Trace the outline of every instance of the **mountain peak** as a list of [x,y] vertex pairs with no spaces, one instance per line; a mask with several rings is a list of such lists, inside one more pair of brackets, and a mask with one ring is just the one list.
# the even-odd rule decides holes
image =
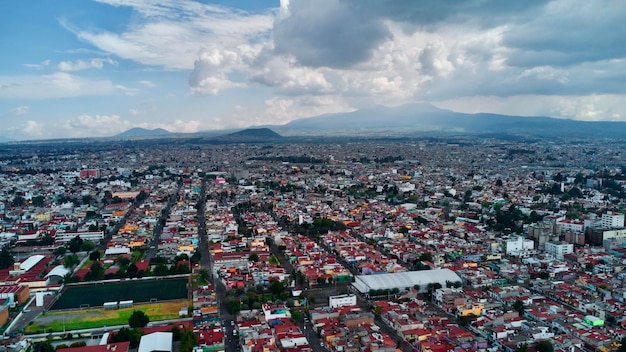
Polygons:
[[162,128],[151,129],[147,129],[138,127],[135,127],[114,136],[114,137],[121,138],[144,137],[164,136],[172,133]]

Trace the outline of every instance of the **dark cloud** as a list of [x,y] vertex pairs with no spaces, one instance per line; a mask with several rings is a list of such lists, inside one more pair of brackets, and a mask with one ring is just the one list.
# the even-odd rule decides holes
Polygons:
[[546,4],[551,0],[502,1],[498,0],[380,0],[360,2],[366,12],[373,16],[384,17],[394,21],[403,22],[427,28],[428,26],[448,21],[459,22],[471,21],[486,26],[492,26],[505,22],[509,22],[518,17],[525,17],[529,12]]
[[509,65],[528,67],[545,65],[560,66],[566,66],[573,65],[578,63],[623,58],[626,54],[626,46],[623,41],[626,36],[626,7],[622,2],[610,0],[586,1],[575,0],[568,2],[556,2],[547,7],[542,13],[525,23],[513,27],[504,34],[503,44],[516,50],[510,57],[508,61]]
[[517,67],[511,67],[501,70],[490,70],[485,66],[478,68],[476,72],[457,68],[453,73],[446,77],[439,77],[424,84],[416,94],[416,98],[424,100],[431,98],[443,100],[464,96],[487,96],[508,97],[518,95],[563,95],[626,94],[626,86],[622,83],[626,77],[626,61],[616,60],[611,62],[584,63],[571,68],[556,68],[543,67],[527,70]]
[[388,20],[405,25],[404,30],[409,32],[419,30],[435,31],[438,24],[471,22],[484,27],[494,26],[511,21],[515,18],[527,15],[531,10],[545,4],[547,0],[510,1],[491,0],[389,0],[357,1],[343,0],[292,0],[289,5],[289,15],[276,21],[274,28],[275,51],[279,54],[293,55],[301,66],[347,68],[370,59],[373,51],[383,42],[391,38],[391,33],[383,21]]
[[337,0],[321,0],[317,1],[301,0],[295,0],[290,3],[290,16],[275,22],[274,33],[275,49],[277,53],[293,55],[301,65],[316,67],[326,66],[330,67],[343,68],[368,60],[371,56],[372,50],[391,36],[388,29],[379,18],[364,15],[361,11],[350,8],[347,3]]

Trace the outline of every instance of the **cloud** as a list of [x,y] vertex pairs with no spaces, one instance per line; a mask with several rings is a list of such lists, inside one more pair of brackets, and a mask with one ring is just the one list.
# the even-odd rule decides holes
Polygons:
[[27,114],[30,112],[30,107],[28,106],[17,106],[9,111],[10,114],[15,116],[19,116]]
[[247,43],[266,35],[272,24],[272,14],[252,14],[242,11],[186,0],[175,1],[167,0],[158,1],[138,0],[103,0],[99,2],[114,6],[129,7],[138,13],[135,24],[118,33],[102,30],[90,30],[79,28],[66,21],[60,21],[63,26],[74,33],[81,39],[108,53],[143,64],[177,70],[194,68],[194,63],[201,53],[215,49],[219,50]]
[[162,128],[166,130],[171,132],[186,133],[191,133],[199,131],[202,125],[201,121],[195,120],[185,121],[178,119],[171,122],[158,122],[160,123],[147,122],[138,124],[137,126],[150,129],[157,128]]
[[0,82],[10,82],[2,85],[3,89],[0,89],[0,99],[47,99],[73,97],[107,95],[114,94],[116,91],[115,86],[108,80],[88,79],[64,72],[57,72],[52,74],[42,75],[12,76],[0,76]]
[[49,66],[50,64],[50,60],[45,60],[40,63],[36,64],[29,64],[31,63],[23,64],[23,65],[25,68],[37,70],[41,70]]
[[510,28],[504,35],[504,44],[516,50],[509,58],[508,63],[515,66],[569,66],[585,62],[623,58],[626,54],[626,46],[621,44],[626,36],[626,28],[623,24],[626,19],[626,8],[611,0],[600,0],[591,2],[582,0],[552,1],[537,15],[525,22]]
[[146,113],[147,111],[145,110],[133,108],[129,109],[129,111],[130,115],[141,115]]
[[32,120],[28,120],[23,128],[22,127],[22,132],[26,135],[33,138],[40,138],[45,136],[46,135],[46,131],[45,127],[42,123]]
[[157,84],[149,80],[141,80],[137,82],[145,87],[149,88],[153,88],[158,86]]
[[626,101],[623,96],[614,94],[592,95],[533,95],[529,94],[504,97],[489,96],[467,97],[457,98],[436,102],[437,107],[472,113],[483,112],[523,116],[546,116],[571,119],[593,121],[606,120],[623,121],[626,108]]
[[[403,0],[352,1],[340,0],[281,0],[281,7],[273,11],[255,13],[188,0],[99,0],[107,5],[130,8],[134,11],[133,22],[116,33],[101,29],[77,28],[66,22],[61,23],[79,38],[110,55],[147,65],[153,70],[185,70],[191,93],[199,95],[220,95],[229,89],[242,88],[241,95],[250,94],[255,102],[266,96],[274,96],[257,106],[241,103],[230,116],[222,112],[216,120],[221,125],[261,124],[328,112],[338,112],[380,104],[393,106],[416,101],[453,102],[460,111],[471,111],[473,102],[488,109],[487,101],[503,113],[515,114],[515,110],[584,118],[626,118],[626,109],[613,101],[626,98],[626,46],[620,44],[626,33],[626,8],[608,0],[589,2],[578,0],[549,1],[545,0],[513,1],[489,0],[425,1]],[[6,97],[8,91],[20,91],[27,81],[0,78],[0,98]],[[113,93],[138,94],[136,89],[101,81],[101,88]],[[138,81],[140,86],[152,88],[152,83]],[[579,99],[586,104],[574,104],[571,99]],[[597,96],[614,97],[594,100]]]
[[234,67],[238,65],[240,58],[240,53],[230,50],[214,50],[201,54],[194,64],[194,68],[189,77],[189,82],[193,93],[200,94],[216,95],[220,92],[227,89],[237,87],[245,87],[243,83],[232,82],[229,78],[228,73],[233,71]]
[[64,125],[64,134],[70,137],[78,137],[89,136],[98,137],[111,136],[125,131],[133,127],[130,121],[121,119],[121,117],[117,115],[92,115],[84,114],[68,120]]
[[284,12],[286,16],[276,21],[273,29],[275,49],[278,54],[293,55],[299,63],[306,66],[319,67],[323,66],[334,67],[349,67],[355,64],[366,61],[371,58],[373,50],[384,41],[390,38],[391,34],[381,19],[371,16],[363,16],[358,6],[351,8],[346,1],[334,0],[321,0],[315,1],[296,0],[290,1]]
[[88,60],[78,60],[74,62],[70,61],[64,61],[60,62],[57,66],[58,70],[63,71],[78,71],[92,68],[99,69],[103,68],[105,63],[116,66],[119,64],[110,58],[103,58],[105,59],[97,58],[93,58]]

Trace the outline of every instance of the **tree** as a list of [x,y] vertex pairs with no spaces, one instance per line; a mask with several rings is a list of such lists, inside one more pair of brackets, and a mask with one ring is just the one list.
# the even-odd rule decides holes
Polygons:
[[94,251],[92,251],[89,256],[89,259],[93,261],[96,261],[100,259],[100,252],[96,250]]
[[74,253],[78,252],[83,244],[84,241],[83,240],[80,236],[77,235],[68,242],[68,247],[71,252]]
[[626,352],[626,337],[623,337],[620,341],[620,345],[616,351],[617,352]]
[[528,350],[528,345],[524,343],[525,344],[521,344],[515,351],[516,352],[527,352]]
[[259,258],[257,254],[255,253],[253,253],[249,255],[248,260],[251,262],[256,262],[254,263],[258,262]]
[[181,334],[180,345],[180,351],[183,352],[191,352],[196,344],[198,343],[197,338],[193,331],[189,329],[185,329],[183,333]]
[[38,196],[32,197],[31,202],[32,205],[38,207],[40,207],[44,205],[44,200],[45,200],[44,196],[40,195]]
[[64,266],[67,268],[71,268],[75,265],[79,263],[80,261],[77,255],[73,254],[69,255],[66,255],[64,258]]
[[135,310],[131,315],[128,320],[129,326],[132,328],[142,328],[146,326],[149,322],[149,318],[143,311]]
[[94,243],[90,241],[84,241],[81,245],[80,247],[81,251],[89,252],[93,250],[96,247]]
[[540,271],[542,272],[539,272],[538,276],[539,278],[544,280],[548,280],[550,279],[550,275],[549,273],[545,271]]
[[43,341],[34,343],[33,347],[33,351],[36,352],[54,352],[56,348],[54,348],[49,340],[48,340]]
[[143,336],[143,331],[138,328],[128,329],[130,328],[123,327],[115,334],[110,337],[110,342],[114,343],[117,342],[130,341],[130,348],[136,348],[139,344],[142,334]]
[[542,340],[538,342],[537,343],[535,347],[536,347],[536,351],[539,352],[554,352],[554,348],[551,342],[547,340]]
[[0,252],[0,269],[5,269],[10,267],[15,263],[14,259],[12,255],[6,247],[4,247]]
[[67,252],[67,248],[63,246],[61,246],[54,250],[53,254],[58,255],[56,256],[61,256],[65,254]]
[[525,311],[525,307],[524,302],[520,300],[517,300],[513,303],[512,308],[518,312],[520,316],[524,316],[523,315]]

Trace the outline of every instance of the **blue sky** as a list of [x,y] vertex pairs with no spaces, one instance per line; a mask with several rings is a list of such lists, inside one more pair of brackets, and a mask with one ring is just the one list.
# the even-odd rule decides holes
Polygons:
[[542,0],[505,2],[498,0],[376,0],[361,2],[343,0],[221,1],[163,0],[26,0],[0,2],[0,136],[21,139],[110,136],[133,127],[160,128],[181,132],[287,123],[294,119],[326,113],[350,111],[379,104],[393,106],[414,102],[427,102],[457,111],[549,116],[574,119],[626,121],[625,75],[626,71],[626,7],[620,1]]

